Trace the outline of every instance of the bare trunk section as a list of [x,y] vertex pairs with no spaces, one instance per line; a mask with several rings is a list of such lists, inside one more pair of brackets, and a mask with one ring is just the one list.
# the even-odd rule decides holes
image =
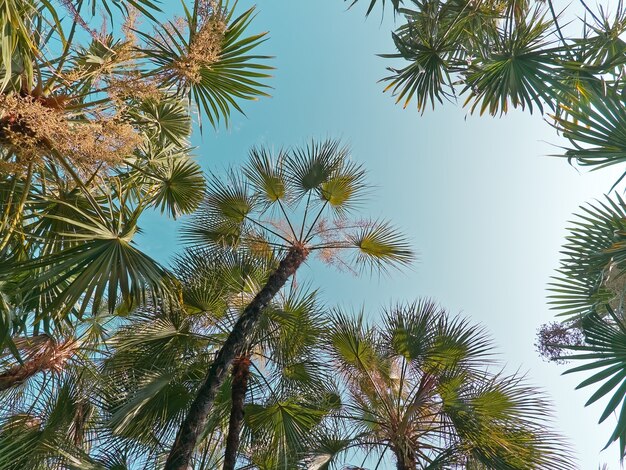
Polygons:
[[244,401],[247,390],[250,373],[250,355],[245,355],[234,360],[232,370],[233,382],[232,380],[231,401],[232,401],[228,432],[227,436],[223,470],[234,470],[240,441],[240,434],[244,416]]
[[402,452],[396,451],[394,450],[397,462],[396,466],[397,470],[416,470],[417,466],[415,459],[413,455],[406,455]]
[[266,284],[245,309],[213,362],[201,387],[186,417],[179,430],[164,467],[165,470],[189,470],[191,458],[199,437],[203,430],[218,390],[222,383],[234,358],[242,354],[248,338],[253,331],[264,309],[278,292],[306,259],[309,251],[303,246],[297,245],[292,247],[276,269],[270,276]]

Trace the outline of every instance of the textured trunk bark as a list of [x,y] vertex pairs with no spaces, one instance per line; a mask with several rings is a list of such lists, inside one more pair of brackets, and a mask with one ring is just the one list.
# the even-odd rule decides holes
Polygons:
[[232,401],[228,432],[227,436],[223,470],[234,470],[240,441],[240,434],[244,416],[244,402],[250,374],[250,356],[246,355],[235,359],[233,363],[232,374],[233,378],[231,394]]
[[397,464],[396,465],[397,470],[417,470],[417,464],[414,455],[411,454],[407,455],[403,452],[393,447],[392,446],[392,450],[396,457]]
[[244,310],[212,364],[203,383],[198,392],[196,398],[192,404],[186,418],[179,429],[174,443],[165,464],[164,470],[188,470],[193,452],[211,409],[217,392],[223,381],[234,358],[242,353],[248,338],[254,329],[264,309],[283,286],[305,260],[309,251],[303,246],[293,246],[270,277],[265,285]]

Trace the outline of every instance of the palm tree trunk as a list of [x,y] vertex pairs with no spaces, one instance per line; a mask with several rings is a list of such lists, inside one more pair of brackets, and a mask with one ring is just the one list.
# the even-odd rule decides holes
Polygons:
[[391,449],[395,455],[396,459],[396,466],[397,470],[417,470],[417,463],[413,454],[404,452],[396,447],[392,446]]
[[244,402],[250,374],[250,354],[234,359],[232,373],[233,378],[231,394],[231,401],[232,401],[228,432],[226,440],[226,445],[223,470],[234,470],[240,441],[240,434],[244,416]]
[[306,259],[308,255],[308,250],[304,245],[293,245],[265,285],[244,310],[213,362],[184,421],[180,427],[165,464],[164,470],[189,470],[191,458],[199,437],[203,430],[212,407],[216,394],[226,375],[229,367],[235,357],[242,354],[248,338],[253,331],[264,309],[278,292]]

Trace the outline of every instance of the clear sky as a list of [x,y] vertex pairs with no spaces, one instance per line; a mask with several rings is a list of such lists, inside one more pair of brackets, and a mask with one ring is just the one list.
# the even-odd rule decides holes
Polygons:
[[[460,104],[448,104],[420,115],[415,108],[401,109],[378,82],[389,63],[374,54],[394,51],[390,34],[394,17],[388,11],[382,21],[377,13],[365,20],[365,2],[349,11],[341,0],[270,0],[260,3],[251,32],[269,30],[270,39],[262,46],[263,52],[275,56],[272,98],[244,104],[247,116],[234,115],[230,129],[220,128],[217,133],[206,127],[204,135],[193,138],[199,160],[207,171],[219,172],[244,160],[251,145],[263,143],[277,147],[302,144],[312,138],[338,137],[351,146],[354,160],[363,163],[375,188],[365,210],[368,216],[388,218],[409,235],[420,255],[413,269],[387,277],[357,277],[313,265],[303,274],[319,287],[327,303],[355,310],[363,307],[374,320],[385,305],[425,296],[484,325],[490,331],[510,372],[526,372],[529,381],[544,388],[555,402],[558,427],[577,451],[581,470],[596,470],[599,463],[608,463],[610,470],[621,468],[616,447],[600,452],[611,432],[614,419],[598,425],[601,407],[583,408],[592,391],[573,389],[586,375],[559,376],[567,367],[543,363],[533,348],[537,327],[554,319],[546,304],[546,286],[558,265],[559,247],[563,244],[568,220],[580,204],[602,197],[616,179],[619,169],[590,173],[571,168],[566,160],[546,156],[560,151],[556,146],[565,144],[541,116],[515,111],[502,118],[469,116]],[[143,221],[140,245],[165,264],[182,247],[176,235],[181,223],[154,216]],[[241,11],[254,2],[240,0],[238,7]]]

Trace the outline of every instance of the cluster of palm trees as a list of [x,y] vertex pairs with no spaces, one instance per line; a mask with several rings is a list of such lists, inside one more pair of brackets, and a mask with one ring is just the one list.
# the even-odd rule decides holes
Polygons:
[[[544,396],[518,376],[505,374],[494,360],[493,346],[483,330],[425,300],[390,307],[379,324],[323,305],[315,293],[296,284],[295,275],[304,264],[316,261],[353,270],[379,271],[403,267],[414,260],[413,246],[389,221],[369,219],[359,213],[368,188],[365,172],[340,142],[329,140],[273,152],[265,147],[252,148],[247,163],[225,175],[204,176],[189,144],[194,114],[216,127],[245,101],[266,96],[269,58],[255,53],[265,33],[247,35],[255,12],[219,0],[184,2],[180,17],[167,18],[152,0],[81,1],[4,0],[0,7],[0,469],[210,469],[214,468],[313,469],[378,467],[391,461],[399,469],[574,469],[568,446],[545,424],[551,413]],[[510,106],[553,110],[555,126],[574,143],[566,155],[582,164],[608,166],[624,159],[622,75],[626,46],[619,37],[626,25],[622,4],[613,22],[594,15],[582,38],[565,39],[550,0],[544,6],[529,1],[393,0],[394,11],[408,21],[393,34],[399,54],[410,64],[391,73],[389,89],[406,105],[415,97],[418,108],[466,93],[470,109],[504,114]],[[574,319],[569,326],[585,333],[579,357],[599,360],[577,369],[604,368],[583,384],[605,382],[591,402],[617,388],[603,419],[623,401],[626,369],[621,353],[624,343],[621,242],[626,208],[619,198],[587,212],[570,239],[558,286],[558,303]],[[145,254],[134,241],[141,215],[152,208],[172,218],[191,214],[181,231],[186,250],[166,268]],[[122,27],[94,29],[92,18],[99,11]],[[611,438],[626,441],[626,415]]]
[[[387,56],[404,60],[408,64],[400,69],[390,69],[387,88],[406,108],[413,99],[422,113],[428,106],[463,97],[470,113],[507,114],[509,107],[549,112],[549,123],[572,144],[561,154],[571,163],[594,170],[625,163],[626,157],[626,103],[624,99],[626,62],[626,9],[622,0],[591,8],[584,0],[568,6],[553,2],[515,1],[397,0],[385,1],[369,0],[366,13],[370,14],[378,3],[389,5],[403,22],[393,34],[396,52]],[[586,360],[584,365],[570,369],[567,373],[596,371],[578,387],[597,386],[587,405],[608,397],[600,422],[617,412],[617,424],[606,445],[619,440],[620,456],[626,456],[626,362],[624,358],[626,323],[624,318],[626,203],[616,192],[595,203],[582,207],[569,231],[560,267],[550,286],[550,303],[564,318],[561,323],[541,328],[538,348],[552,360]],[[612,191],[623,179],[625,172],[608,192]]]

